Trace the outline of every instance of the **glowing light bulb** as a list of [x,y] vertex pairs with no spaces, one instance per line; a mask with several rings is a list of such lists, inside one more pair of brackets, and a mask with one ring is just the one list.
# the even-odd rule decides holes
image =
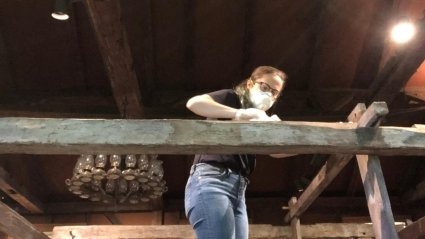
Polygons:
[[405,43],[411,40],[415,34],[416,30],[414,25],[411,23],[406,21],[398,23],[396,26],[394,26],[391,32],[391,37],[394,42],[402,44],[403,43]]

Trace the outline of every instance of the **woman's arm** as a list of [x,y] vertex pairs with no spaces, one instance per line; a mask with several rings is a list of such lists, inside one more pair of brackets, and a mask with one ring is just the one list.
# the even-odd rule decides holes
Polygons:
[[222,118],[233,119],[236,115],[237,109],[221,104],[213,100],[213,98],[206,94],[198,95],[191,98],[186,102],[186,107],[193,112],[198,115],[209,118]]
[[252,119],[260,120],[269,121],[270,117],[262,110],[257,109],[253,108],[243,109],[237,109],[221,104],[217,102],[210,96],[206,94],[191,97],[186,104],[187,108],[196,114],[208,118],[232,119],[239,120],[254,120]]

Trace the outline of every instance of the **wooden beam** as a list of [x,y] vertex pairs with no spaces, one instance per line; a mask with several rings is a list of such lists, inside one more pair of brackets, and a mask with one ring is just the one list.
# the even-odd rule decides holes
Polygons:
[[403,88],[408,81],[425,59],[425,41],[425,17],[417,25],[417,31],[415,37],[405,47],[401,49],[391,58],[388,61],[381,71],[379,72],[374,81],[380,81],[371,85],[371,90],[372,96],[371,101],[384,101],[388,104],[391,104],[393,100],[397,97],[397,95]]
[[190,120],[102,120],[64,119],[0,118],[0,153],[47,154],[96,154],[100,153],[111,154],[139,153],[154,154],[230,153],[247,153],[268,154],[284,152],[302,154],[318,153],[329,154],[365,154],[388,155],[425,155],[425,131],[420,129],[401,127],[387,127],[355,129],[356,125],[349,123],[283,122],[249,122]]
[[378,239],[396,239],[398,238],[396,230],[390,202],[384,179],[378,156],[366,155],[356,155],[357,160],[366,195],[370,215],[372,220],[375,236]]
[[[301,232],[300,221],[299,217],[293,217],[291,220],[290,224],[291,226],[292,239],[301,239],[302,237]],[[290,211],[292,207],[296,205],[297,201],[296,197],[292,197],[289,201],[288,204]]]
[[[362,155],[357,154],[356,157],[360,174],[362,179],[366,195],[369,211],[373,225],[374,232],[377,239],[397,239],[398,237],[395,229],[395,225],[389,198],[378,156]],[[380,105],[375,105],[376,110],[372,111],[366,111],[358,123],[360,127],[379,126],[381,119],[389,112],[385,102],[380,102]]]
[[[285,216],[285,221],[288,222],[294,217],[299,217],[325,189],[348,163],[353,156],[354,155],[349,154],[345,155],[331,155],[324,166],[320,170],[308,187],[304,191],[299,198],[297,202],[289,211]],[[358,104],[350,114],[348,117],[348,121],[355,122],[359,121],[357,127],[366,127],[376,122],[379,118],[388,113],[388,109],[384,103],[376,102],[366,109],[364,104]]]
[[18,185],[2,167],[0,167],[0,190],[4,191],[8,196],[17,202],[30,212],[33,213],[44,213],[44,205],[35,196],[30,194],[26,189]]
[[[71,232],[75,239],[88,238],[108,239],[129,238],[137,238],[141,239],[148,238],[152,239],[157,238],[165,239],[170,238],[195,238],[194,232],[190,225],[154,225],[150,226],[72,226],[54,227],[52,239],[59,239],[68,238]],[[333,224],[300,225],[303,233],[303,238],[357,238],[369,238],[373,237],[372,225],[362,224],[347,224],[343,223]],[[266,238],[291,238],[291,229],[287,226],[277,226],[258,224],[250,224],[249,238],[255,239]]]
[[[48,215],[67,214],[89,214],[123,212],[136,212],[157,211],[162,209],[167,212],[172,211],[184,211],[184,204],[182,199],[171,199],[166,197],[161,200],[144,204],[124,204],[110,205],[101,203],[81,202],[64,202],[46,203],[44,216]],[[310,213],[320,213],[324,211],[329,214],[337,209],[342,212],[346,212],[345,216],[349,216],[353,213],[360,213],[365,216],[369,216],[368,215],[365,197],[318,197],[310,206],[308,211],[303,214]],[[265,197],[261,198],[255,197],[247,198],[247,204],[249,208],[255,211],[264,209],[265,204],[277,211],[283,204],[288,202],[290,198],[282,197]],[[420,207],[413,205],[406,205],[401,203],[400,198],[396,197],[390,198],[395,213],[405,215],[419,215],[425,212],[425,207]],[[21,211],[18,209],[15,210],[22,215],[29,216],[34,216],[26,211]],[[280,214],[282,212],[275,212]]]
[[121,17],[120,0],[114,0],[100,1],[98,0],[88,0],[84,2],[91,20],[99,46],[111,84],[115,100],[122,117],[129,118],[143,118],[143,107],[141,103],[141,98],[139,84],[134,70],[132,57],[130,47],[127,40],[125,31],[122,25]]
[[425,217],[420,218],[420,219],[409,225],[405,228],[399,231],[398,234],[400,239],[424,239],[425,237]]
[[35,229],[35,227],[29,222],[2,202],[0,200],[0,230],[13,237],[14,238],[20,238],[43,239],[48,239],[49,237]]

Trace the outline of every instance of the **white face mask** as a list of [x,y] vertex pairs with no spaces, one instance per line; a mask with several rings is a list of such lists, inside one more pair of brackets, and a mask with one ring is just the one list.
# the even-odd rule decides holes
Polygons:
[[270,92],[265,92],[253,90],[250,90],[249,93],[249,97],[251,102],[255,108],[266,111],[267,110],[273,105],[274,101],[273,97],[272,97]]

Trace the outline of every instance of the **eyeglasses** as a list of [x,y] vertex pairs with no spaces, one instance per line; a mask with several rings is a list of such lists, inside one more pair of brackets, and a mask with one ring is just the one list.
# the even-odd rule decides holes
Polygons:
[[264,82],[258,81],[254,82],[257,84],[258,83],[260,87],[260,90],[264,92],[270,92],[274,98],[277,98],[279,95],[280,93],[281,92],[273,88],[268,84]]

